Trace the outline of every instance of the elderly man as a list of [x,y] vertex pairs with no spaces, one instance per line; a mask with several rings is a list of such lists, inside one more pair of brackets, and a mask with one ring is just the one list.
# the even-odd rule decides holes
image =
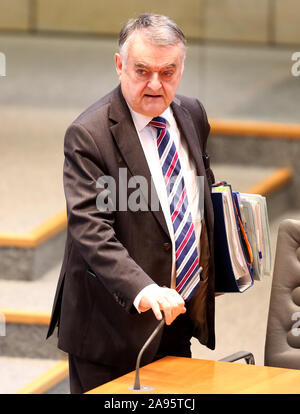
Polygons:
[[[66,131],[65,142],[64,185],[67,205],[68,227],[65,253],[55,298],[48,336],[58,327],[58,347],[69,354],[71,393],[82,393],[134,369],[138,352],[164,315],[166,324],[145,352],[142,363],[146,364],[166,355],[191,357],[191,337],[196,337],[204,345],[212,349],[215,345],[214,328],[213,211],[210,196],[210,187],[214,178],[208,164],[206,149],[209,126],[204,109],[198,100],[175,95],[183,72],[186,44],[185,38],[179,27],[166,16],[146,14],[127,23],[120,32],[119,51],[115,56],[115,63],[120,85],[81,114]],[[142,208],[131,208],[130,203],[124,208],[121,192],[125,187],[128,200],[134,195],[133,180],[143,177],[148,186],[140,186],[139,197],[143,199]],[[114,183],[115,197],[104,184],[108,176]],[[158,199],[158,208],[151,208],[155,203]],[[105,195],[109,202],[104,206]]]

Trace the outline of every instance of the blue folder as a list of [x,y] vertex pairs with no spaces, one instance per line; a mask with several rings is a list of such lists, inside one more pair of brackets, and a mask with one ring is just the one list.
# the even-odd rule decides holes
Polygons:
[[[217,293],[236,292],[243,292],[253,285],[253,265],[251,261],[251,253],[249,256],[249,245],[246,234],[241,227],[242,226],[237,194],[233,193],[230,184],[224,183],[213,185],[212,200],[213,204],[215,221],[214,228],[214,248],[215,254],[214,258],[215,264],[215,290]],[[226,196],[222,190],[226,190]]]

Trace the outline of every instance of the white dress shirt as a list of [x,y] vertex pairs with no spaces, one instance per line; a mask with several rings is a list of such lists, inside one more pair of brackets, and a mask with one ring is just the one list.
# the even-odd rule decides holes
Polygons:
[[[148,125],[152,118],[135,112],[129,107],[132,115],[133,121],[139,137],[152,177],[153,182],[157,193],[168,228],[172,243],[172,271],[170,276],[171,280],[171,287],[175,288],[176,279],[175,272],[175,242],[173,224],[171,219],[170,208],[167,191],[160,162],[156,141],[157,137],[157,128]],[[187,145],[181,137],[171,109],[169,106],[160,116],[166,119],[167,123],[167,128],[175,144],[183,173],[189,206],[194,226],[197,243],[200,247],[201,221],[199,183],[194,163],[188,154],[188,150]],[[145,289],[153,289],[158,288],[156,284],[145,287],[135,298],[134,304],[137,308]],[[198,255],[200,253],[198,247]]]

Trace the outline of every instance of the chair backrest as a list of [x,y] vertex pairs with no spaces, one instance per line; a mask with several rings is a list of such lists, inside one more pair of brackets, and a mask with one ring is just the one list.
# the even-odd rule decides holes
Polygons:
[[279,227],[277,241],[270,301],[268,319],[265,348],[265,365],[271,366],[300,369],[300,221],[287,219],[281,222]]

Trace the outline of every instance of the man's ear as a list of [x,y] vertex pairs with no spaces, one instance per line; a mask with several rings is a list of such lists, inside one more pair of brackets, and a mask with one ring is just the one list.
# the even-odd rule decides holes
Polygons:
[[115,67],[119,78],[120,78],[122,71],[122,61],[121,57],[119,53],[116,53],[115,56]]

